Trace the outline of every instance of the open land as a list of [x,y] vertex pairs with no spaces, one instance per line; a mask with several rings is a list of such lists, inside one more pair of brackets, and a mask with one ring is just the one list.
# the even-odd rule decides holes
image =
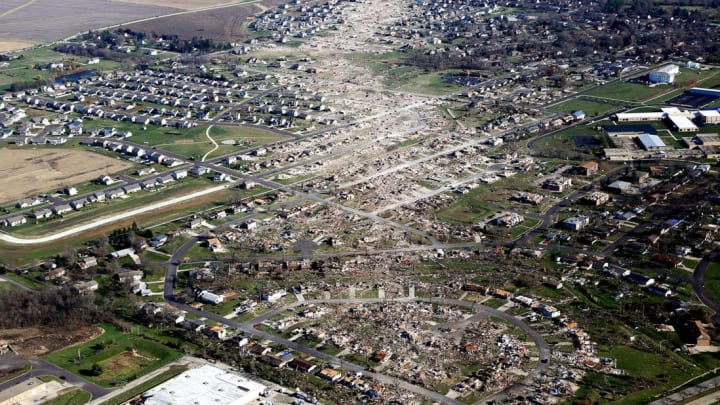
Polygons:
[[101,175],[115,173],[127,169],[133,165],[125,161],[104,156],[90,152],[68,149],[17,149],[1,148],[0,153],[0,173],[2,177],[0,181],[0,201],[6,202],[15,200],[24,196],[44,192],[51,192],[56,188],[66,185],[93,180]]
[[236,1],[220,0],[162,0],[158,1],[150,0],[118,0],[119,2],[143,5],[150,5],[168,7],[186,10],[190,10],[236,4],[248,3],[250,1],[244,0]]
[[[257,2],[207,10],[186,14],[173,15],[125,25],[123,27],[138,32],[176,35],[182,39],[190,39],[194,37],[200,37],[217,41],[240,43],[252,37],[246,28],[248,18],[268,8],[283,3],[279,0],[265,0]],[[185,0],[176,2],[171,1],[166,4],[181,8],[198,8],[201,2],[195,2],[197,7],[187,7]],[[205,5],[202,1],[202,7],[209,7],[213,4]]]
[[94,338],[103,333],[102,329],[95,327],[89,327],[75,328],[71,330],[61,330],[38,327],[39,328],[6,329],[0,330],[0,345],[10,344],[18,354],[30,359],[37,358],[44,355]]
[[45,42],[54,41],[81,32],[95,28],[173,12],[178,9],[160,5],[156,2],[146,5],[133,4],[116,1],[105,1],[83,0],[59,3],[51,0],[21,1],[11,0],[2,4],[0,11],[0,38],[4,41],[16,41],[15,46],[22,46],[29,42]]

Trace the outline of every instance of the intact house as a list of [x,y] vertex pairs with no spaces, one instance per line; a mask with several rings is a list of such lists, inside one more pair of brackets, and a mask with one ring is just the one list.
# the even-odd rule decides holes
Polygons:
[[175,180],[179,180],[187,177],[188,175],[188,171],[184,169],[179,169],[172,172],[172,175]]
[[103,185],[110,185],[114,183],[114,181],[110,176],[104,175],[102,176],[101,176],[97,179],[97,183]]
[[50,218],[53,214],[52,210],[48,208],[41,208],[43,209],[34,210],[31,215],[33,218],[38,219]]
[[160,247],[166,243],[168,239],[167,235],[163,234],[161,235],[156,235],[151,239],[149,243],[151,247],[156,248]]
[[34,206],[42,203],[42,200],[39,198],[32,197],[30,198],[26,198],[16,203],[16,208],[26,208]]
[[213,304],[219,304],[223,302],[224,301],[224,297],[225,296],[212,293],[206,290],[202,290],[201,292],[197,294],[197,298],[206,303]]
[[3,223],[4,226],[12,227],[19,226],[26,223],[27,221],[24,215],[19,215],[17,216],[9,217],[4,220]]
[[61,204],[54,206],[52,209],[53,213],[60,216],[64,214],[73,210],[71,206],[68,204]]
[[117,259],[130,256],[136,254],[135,249],[131,248],[125,248],[127,249],[123,249],[112,252],[110,255],[112,258]]

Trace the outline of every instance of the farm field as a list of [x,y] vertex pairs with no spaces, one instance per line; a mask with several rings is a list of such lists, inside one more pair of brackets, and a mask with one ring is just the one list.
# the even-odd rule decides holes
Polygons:
[[68,149],[17,149],[4,147],[0,151],[0,202],[13,201],[31,195],[43,192],[47,192],[67,184],[78,184],[98,177],[102,174],[109,174],[126,170],[133,165],[125,160],[111,158],[90,152]]
[[[246,28],[246,19],[259,13],[268,8],[275,7],[283,2],[279,0],[264,0],[258,3],[248,4],[241,4],[248,1],[235,2],[221,1],[183,0],[160,0],[160,4],[185,9],[190,9],[211,7],[218,4],[231,3],[239,3],[234,6],[226,7],[164,17],[127,25],[126,28],[136,31],[149,33],[178,35],[179,39],[191,39],[195,36],[225,42],[239,42],[251,38]],[[159,3],[148,0],[131,0],[131,2],[141,4],[157,4]]]
[[148,4],[135,4],[117,1],[76,0],[69,2],[58,2],[54,0],[4,0],[0,6],[0,41],[19,42],[19,44],[30,42],[48,42],[58,40],[80,32],[147,17],[166,14],[178,11],[179,9],[161,5],[156,2],[145,2]]
[[125,333],[110,325],[104,325],[105,334],[88,342],[45,356],[45,359],[76,374],[80,375],[102,386],[110,386],[121,385],[161,367],[180,357],[180,353],[158,342],[130,333]]
[[181,9],[186,10],[191,10],[233,4],[240,4],[248,2],[248,0],[173,0],[120,0],[121,2],[142,5],[156,5]]

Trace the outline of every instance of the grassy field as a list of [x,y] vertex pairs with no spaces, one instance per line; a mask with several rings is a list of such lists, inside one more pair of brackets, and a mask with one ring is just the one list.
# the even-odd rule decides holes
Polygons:
[[[162,343],[131,333],[125,333],[110,325],[103,325],[104,334],[93,340],[64,350],[47,355],[45,359],[67,370],[105,387],[121,385],[159,368],[180,357],[181,353],[166,346]],[[99,365],[102,371],[97,375],[92,375],[88,372],[95,365]]]
[[0,294],[2,294],[6,292],[15,291],[19,289],[20,288],[11,283],[4,280],[0,280]]
[[[719,72],[714,70],[712,71],[705,71],[689,69],[681,67],[680,72],[674,83],[667,85],[658,85],[654,87],[650,87],[646,85],[626,82],[623,81],[609,85],[600,87],[587,93],[589,95],[598,97],[631,102],[638,102],[650,100],[657,102],[662,102],[676,94],[676,90],[696,86],[711,87],[720,83]],[[672,93],[665,96],[657,97],[665,93]]]
[[48,47],[43,47],[20,52],[22,58],[9,62],[9,66],[0,69],[0,91],[9,89],[13,82],[43,81],[54,75],[60,75],[69,73],[67,72],[55,72],[47,70],[42,70],[34,69],[33,66],[37,64],[43,65],[53,62],[76,60],[79,68],[105,71],[115,69],[121,65],[117,62],[102,60],[99,64],[88,66],[81,66],[89,57],[78,57],[57,52]]
[[398,90],[421,93],[441,95],[450,93],[461,89],[461,87],[447,82],[442,71],[437,73],[407,74],[389,79],[390,87]]
[[[595,130],[590,126],[586,125],[581,125],[557,131],[534,142],[534,149],[542,154],[548,154],[551,156],[559,156],[558,151],[563,151],[564,155],[574,160],[582,160],[594,158],[594,155],[586,148],[578,147],[574,139],[580,137],[594,138],[596,143],[593,147],[602,147],[602,140],[605,135]],[[610,121],[604,121],[605,124]]]
[[[34,289],[40,289],[45,285],[37,279],[25,277],[10,272],[4,275],[7,278],[17,282],[29,288]],[[57,250],[57,247],[54,248]],[[10,283],[5,283],[8,284]]]
[[44,402],[44,405],[83,405],[89,403],[92,397],[90,393],[84,390],[77,388],[72,388],[72,389],[47,402]]
[[[624,369],[629,376],[637,378],[644,381],[632,389],[631,394],[622,398],[621,403],[626,404],[631,404],[644,402],[667,389],[685,381],[701,372],[696,369],[689,369],[688,365],[671,355],[654,351],[643,351],[625,346],[616,346],[610,351],[610,356],[618,360],[618,367]],[[666,381],[664,383],[658,381]]]
[[604,103],[580,99],[575,99],[573,100],[569,100],[552,106],[551,109],[562,112],[571,113],[574,111],[581,110],[590,118],[599,116],[610,112],[619,109],[617,106]]
[[711,281],[706,281],[704,287],[706,293],[710,299],[716,302],[720,302],[720,280],[715,280]]
[[[484,219],[495,211],[492,209],[485,206],[478,200],[472,197],[466,198],[465,196],[446,208],[438,212],[438,218],[452,222],[470,224],[475,223]],[[477,194],[471,192],[466,196],[470,196],[473,194]]]
[[[132,132],[132,137],[128,139],[135,143],[153,146],[173,152],[181,153],[189,155],[196,154],[195,158],[199,158],[214,147],[206,136],[207,125],[199,125],[195,127],[186,129],[147,125],[144,131],[142,125],[103,119],[89,121],[85,121],[86,130],[99,129],[107,127],[111,127],[123,132]],[[243,146],[219,145],[227,153],[259,145],[263,145],[285,139],[281,134],[259,128],[240,126],[225,126],[215,125],[210,130],[210,135],[217,143],[227,140],[241,141]],[[218,150],[215,155],[221,154]]]
[[620,82],[598,88],[586,93],[588,95],[615,100],[634,102],[642,101],[672,90],[672,87],[665,85],[660,85],[652,88],[646,85],[626,82]]
[[720,263],[716,262],[711,262],[706,271],[705,276],[707,278],[715,278],[720,279]]

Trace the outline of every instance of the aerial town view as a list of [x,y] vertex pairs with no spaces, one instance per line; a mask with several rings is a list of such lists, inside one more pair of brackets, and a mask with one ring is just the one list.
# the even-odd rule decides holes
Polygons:
[[720,0],[1,0],[0,5],[0,405],[49,405],[556,404],[720,404]]

